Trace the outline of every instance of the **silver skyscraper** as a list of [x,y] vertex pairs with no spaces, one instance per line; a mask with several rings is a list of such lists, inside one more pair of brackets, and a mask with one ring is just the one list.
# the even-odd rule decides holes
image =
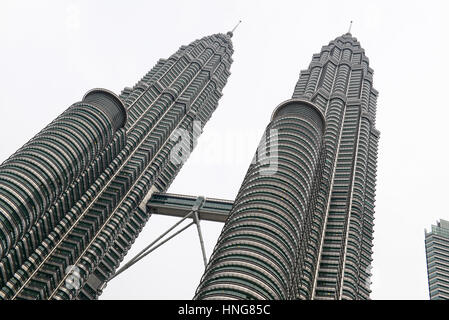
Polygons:
[[425,233],[425,237],[426,257],[428,277],[429,294],[431,300],[449,300],[449,221],[443,220],[441,219],[436,225],[432,225],[431,231]]
[[319,54],[315,54],[308,69],[301,72],[292,97],[276,108],[254,159],[247,173],[196,293],[195,299],[369,299],[376,175],[377,149],[379,133],[375,126],[377,92],[373,86],[373,71],[369,66],[369,61],[356,38],[347,33],[324,46]]
[[[182,139],[181,133],[195,130],[199,135],[217,106],[228,77],[233,51],[231,40],[232,32],[205,37],[182,47],[167,59],[161,59],[133,88],[125,88],[119,97],[105,89],[96,89],[86,94],[82,101],[75,103],[2,164],[0,168],[0,299],[91,299],[97,297],[118,266],[149,218],[146,203],[153,193],[166,191],[181,167],[187,155],[195,145],[194,141]],[[176,160],[177,152],[183,153],[181,161]]]

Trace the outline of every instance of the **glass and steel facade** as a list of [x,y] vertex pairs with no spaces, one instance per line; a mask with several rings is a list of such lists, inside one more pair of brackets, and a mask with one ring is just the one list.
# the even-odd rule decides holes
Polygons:
[[426,257],[428,277],[429,295],[431,300],[449,300],[449,221],[443,220],[441,219],[436,225],[432,225],[429,232],[425,231],[425,237]]
[[[369,299],[377,157],[378,131],[375,127],[377,92],[373,86],[373,71],[369,66],[369,61],[356,38],[348,33],[332,41],[313,57],[308,69],[301,72],[292,97],[276,109],[255,158],[247,173],[196,293],[195,299]],[[277,158],[277,168],[268,173],[261,169],[267,162],[273,164]],[[262,149],[264,156],[257,156]]]
[[[193,139],[184,140],[179,137],[179,132],[193,132],[195,125],[199,134],[217,106],[230,73],[233,49],[231,41],[232,33],[207,36],[181,48],[167,59],[161,59],[133,88],[125,88],[119,97],[104,89],[96,89],[88,92],[81,102],[75,103],[2,164],[0,166],[0,299],[90,299],[97,298],[105,284],[113,274],[150,216],[145,207],[153,192],[166,190],[182,166],[183,161],[172,161],[171,151],[181,143],[181,150],[190,151],[195,145]],[[72,270],[76,270],[77,280],[73,281]]]

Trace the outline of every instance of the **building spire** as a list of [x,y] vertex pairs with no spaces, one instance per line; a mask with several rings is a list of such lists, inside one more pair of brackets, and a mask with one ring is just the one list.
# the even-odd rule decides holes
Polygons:
[[353,21],[350,21],[350,24],[349,29],[347,33],[347,34],[351,34],[352,24],[353,26]]
[[230,37],[232,37],[234,32],[239,25],[242,21],[240,19],[238,22],[231,31],[227,32],[227,35]]

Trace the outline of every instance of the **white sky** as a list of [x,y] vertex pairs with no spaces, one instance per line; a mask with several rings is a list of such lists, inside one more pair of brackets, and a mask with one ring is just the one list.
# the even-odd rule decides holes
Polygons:
[[[4,160],[70,105],[80,100],[85,92],[94,87],[105,87],[118,93],[126,86],[132,86],[161,58],[167,58],[180,46],[206,35],[230,30],[239,19],[243,20],[233,39],[235,51],[232,72],[217,110],[207,125],[193,154],[168,192],[234,199],[272,110],[281,102],[291,97],[300,70],[307,68],[313,53],[318,53],[323,45],[347,31],[350,20],[354,20],[353,33],[361,42],[375,72],[374,83],[379,92],[377,125],[381,133],[379,156],[372,294],[372,299],[428,299],[423,230],[440,218],[449,219],[449,212],[445,203],[448,191],[449,170],[446,164],[449,134],[446,127],[449,114],[449,105],[446,101],[449,67],[444,58],[448,53],[449,1],[439,1],[297,1],[122,1],[2,1],[0,7],[0,161]],[[101,299],[191,299],[203,272],[201,253],[195,227],[191,227],[108,284]],[[127,257],[132,256],[177,220],[173,218],[153,216]],[[202,222],[207,254],[211,252],[222,226],[215,223]]]

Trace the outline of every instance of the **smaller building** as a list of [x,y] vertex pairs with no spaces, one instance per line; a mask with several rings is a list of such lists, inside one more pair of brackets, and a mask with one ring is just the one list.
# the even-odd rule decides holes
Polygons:
[[441,219],[436,225],[432,225],[430,233],[425,230],[425,238],[426,254],[428,278],[430,300],[449,300],[449,221],[443,220]]

